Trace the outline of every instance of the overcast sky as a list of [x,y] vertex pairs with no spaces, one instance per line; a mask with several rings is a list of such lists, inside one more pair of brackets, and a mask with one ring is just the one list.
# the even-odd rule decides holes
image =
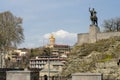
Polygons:
[[73,45],[77,42],[77,34],[80,33],[88,33],[90,23],[91,23],[89,18],[90,14],[88,10],[89,7],[94,8],[97,12],[98,20],[98,24],[101,29],[103,27],[101,27],[104,20],[113,18],[118,17],[120,17],[120,0],[0,0],[0,12],[8,11],[12,12],[15,16],[23,18],[23,23],[22,25],[24,30],[25,40],[22,44],[17,47],[28,48],[32,48],[39,47],[50,43],[48,39],[50,34],[53,33],[55,36],[56,40],[56,44],[67,44],[72,46]]

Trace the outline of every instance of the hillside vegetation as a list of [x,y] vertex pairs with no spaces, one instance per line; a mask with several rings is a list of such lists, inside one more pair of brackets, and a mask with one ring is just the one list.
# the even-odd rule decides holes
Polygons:
[[120,79],[120,74],[119,61],[118,63],[120,56],[120,37],[111,37],[113,38],[102,40],[101,40],[95,43],[85,44],[84,44],[80,46],[74,46],[74,47],[71,54],[69,56],[66,63],[63,71],[65,71],[61,74],[65,75],[69,75],[73,73],[80,72],[86,72],[99,73],[103,73],[104,80],[105,79]]

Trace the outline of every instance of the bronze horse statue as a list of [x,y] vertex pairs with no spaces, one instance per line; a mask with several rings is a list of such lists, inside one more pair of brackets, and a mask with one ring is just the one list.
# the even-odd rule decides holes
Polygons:
[[97,12],[94,10],[94,7],[91,11],[89,7],[89,11],[91,15],[90,18],[93,26],[94,25],[98,25],[98,21],[97,23],[98,19],[96,15]]

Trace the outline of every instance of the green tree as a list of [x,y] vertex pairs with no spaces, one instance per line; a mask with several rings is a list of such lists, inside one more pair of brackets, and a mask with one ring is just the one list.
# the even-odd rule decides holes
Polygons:
[[43,56],[52,56],[52,48],[46,47],[48,48],[44,48],[43,51]]
[[43,48],[42,47],[40,48],[35,48],[30,50],[30,58],[43,55],[44,51],[43,53]]

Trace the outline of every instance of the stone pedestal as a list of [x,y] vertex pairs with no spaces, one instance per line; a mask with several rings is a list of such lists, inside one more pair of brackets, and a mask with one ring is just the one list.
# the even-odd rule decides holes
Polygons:
[[100,31],[99,27],[95,25],[91,25],[90,27],[89,34],[89,43],[95,43],[97,40],[97,33],[100,33]]
[[39,72],[35,72],[27,71],[7,71],[7,73],[6,80],[39,80]]
[[72,74],[72,80],[102,80],[102,74],[100,73],[74,73],[76,74]]

